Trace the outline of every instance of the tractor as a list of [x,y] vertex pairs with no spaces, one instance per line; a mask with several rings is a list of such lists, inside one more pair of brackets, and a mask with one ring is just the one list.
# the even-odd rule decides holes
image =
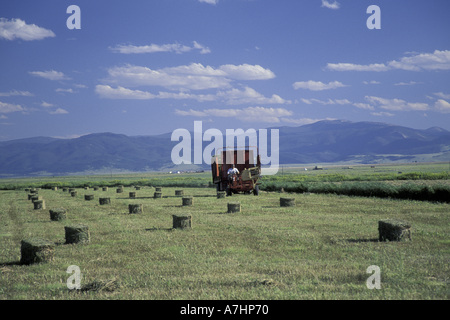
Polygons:
[[[260,156],[256,148],[256,162],[255,164],[254,149],[246,148],[241,149],[232,147],[234,148],[220,148],[223,150],[213,157],[211,162],[212,176],[213,183],[216,184],[217,191],[226,191],[227,196],[241,192],[249,194],[259,195],[258,179],[260,178],[261,172],[261,165]],[[228,170],[234,167],[240,172],[235,174],[228,174]]]

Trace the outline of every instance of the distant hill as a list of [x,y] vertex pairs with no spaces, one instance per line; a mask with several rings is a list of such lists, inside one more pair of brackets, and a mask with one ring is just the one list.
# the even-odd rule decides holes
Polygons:
[[[446,161],[450,160],[450,132],[438,127],[421,130],[383,123],[336,121],[323,121],[297,127],[282,127],[270,129],[279,129],[280,145],[279,144],[280,164],[300,164],[345,162],[354,163],[374,163],[392,161],[411,161],[415,160]],[[60,139],[44,137],[38,137],[0,142],[0,177],[36,175],[61,175],[88,172],[103,173],[122,171],[138,172],[168,170],[174,166],[171,160],[171,150],[179,142],[172,142],[170,133],[152,136],[129,136],[111,133],[95,133],[72,139]]]

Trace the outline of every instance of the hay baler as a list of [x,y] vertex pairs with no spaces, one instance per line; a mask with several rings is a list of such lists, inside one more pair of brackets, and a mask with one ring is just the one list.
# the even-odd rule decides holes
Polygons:
[[[217,191],[226,191],[228,196],[230,196],[234,193],[249,193],[253,192],[254,195],[259,195],[258,179],[260,178],[261,172],[261,164],[260,157],[256,148],[256,162],[255,164],[254,150],[249,148],[240,149],[238,148],[226,148],[213,157],[211,162],[212,176],[213,183],[216,184]],[[228,170],[234,166],[239,170],[239,174],[235,174],[231,176],[228,175]]]

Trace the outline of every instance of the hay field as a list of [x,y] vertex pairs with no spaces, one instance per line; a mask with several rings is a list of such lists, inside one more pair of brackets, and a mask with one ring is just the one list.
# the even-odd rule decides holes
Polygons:
[[[322,194],[292,194],[262,191],[260,196],[238,195],[217,200],[214,188],[163,187],[161,199],[153,198],[155,187],[143,186],[140,191],[126,185],[121,194],[112,186],[107,191],[78,188],[75,198],[63,190],[40,189],[39,194],[46,201],[46,209],[35,210],[24,189],[0,190],[0,299],[34,300],[39,299],[161,299],[214,300],[255,299],[259,300],[342,299],[449,299],[449,242],[449,203],[356,197]],[[20,241],[29,237],[41,237],[55,243],[54,260],[48,263],[20,265]],[[378,221],[387,218],[404,219],[412,224],[412,241],[398,242],[378,242]],[[79,266],[82,276],[80,284],[90,286],[94,283],[113,281],[117,285],[114,290],[86,290],[79,292],[69,291],[67,281],[71,275],[65,271],[73,265]],[[90,242],[86,244],[64,244],[64,226],[79,223],[88,225],[90,233]],[[192,214],[192,230],[172,229],[172,214]],[[381,289],[368,289],[366,282],[370,275],[366,271],[371,264],[380,267]],[[67,219],[62,221],[50,221],[49,210],[55,208],[67,209]],[[193,196],[193,206],[182,206],[182,198],[175,196],[175,190],[183,189],[186,196]],[[231,201],[241,203],[242,212],[227,214],[227,203]],[[280,207],[280,197],[295,197],[295,207]],[[128,204],[143,204],[143,213],[129,214]],[[99,205],[99,197],[111,197],[111,205]],[[94,201],[85,201],[84,194],[94,194]],[[136,191],[136,199],[129,199],[128,193]]]

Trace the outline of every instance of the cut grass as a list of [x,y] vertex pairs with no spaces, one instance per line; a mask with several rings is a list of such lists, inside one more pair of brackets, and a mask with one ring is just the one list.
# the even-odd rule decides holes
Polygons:
[[[180,198],[174,196],[174,188],[163,187],[163,199],[153,199],[154,188],[145,187],[135,193],[138,199],[130,199],[114,190],[98,191],[78,189],[77,198],[61,191],[44,190],[38,191],[47,202],[47,210],[33,210],[26,192],[18,190],[0,191],[1,239],[0,277],[1,299],[262,299],[448,299],[449,251],[448,244],[449,204],[414,201],[313,194],[289,194],[297,200],[295,207],[279,207],[280,193],[261,192],[260,196],[234,194],[231,198],[217,199],[215,190],[208,188],[185,188],[185,194],[195,196],[193,207],[182,207]],[[54,262],[27,266],[20,265],[20,240],[26,236],[40,236],[56,243]],[[69,276],[66,272],[69,265],[78,265],[82,273],[82,284],[117,278],[121,286],[113,292],[96,292],[70,293],[65,284]],[[397,218],[411,222],[413,229],[411,242],[378,242],[378,219]],[[91,243],[83,245],[64,245],[64,225],[82,223],[89,226]],[[382,290],[369,290],[365,283],[370,274],[365,273],[369,265],[378,265],[381,270]],[[172,214],[192,213],[192,230],[172,230]],[[48,209],[61,207],[67,209],[67,221],[51,221]],[[242,212],[227,214],[227,201],[241,201]],[[140,214],[128,214],[128,203],[143,203],[144,211]],[[98,205],[99,195],[111,197],[111,205]],[[95,201],[84,201],[84,193],[95,193]],[[133,189],[125,187],[124,194]]]

